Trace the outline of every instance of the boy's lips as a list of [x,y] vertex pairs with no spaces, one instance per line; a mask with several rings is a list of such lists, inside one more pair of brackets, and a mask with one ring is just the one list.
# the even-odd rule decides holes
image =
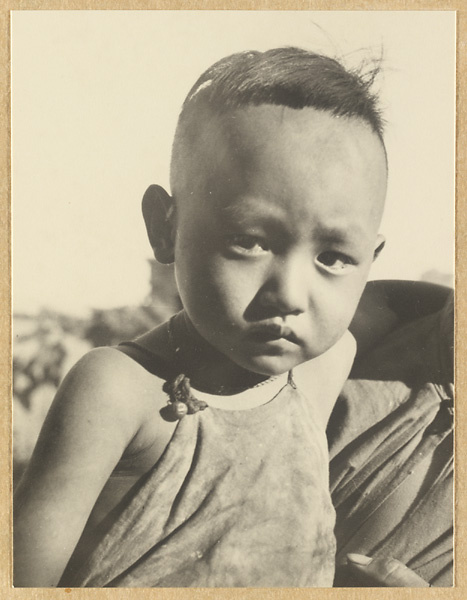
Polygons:
[[249,333],[249,337],[255,341],[262,342],[274,341],[283,339],[296,344],[299,343],[299,339],[295,333],[290,327],[283,324],[271,323],[264,323],[266,324],[257,325],[252,328]]

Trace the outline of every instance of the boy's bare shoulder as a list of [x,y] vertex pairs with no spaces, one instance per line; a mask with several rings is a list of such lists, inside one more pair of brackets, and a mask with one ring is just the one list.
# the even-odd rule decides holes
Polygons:
[[125,353],[114,347],[100,347],[91,350],[80,359],[71,370],[67,377],[76,385],[85,385],[85,380],[91,377],[93,386],[97,390],[110,389],[115,392],[122,392],[122,385],[125,392],[133,390],[140,392],[144,392],[150,382],[157,380],[162,381],[144,368],[140,364]]
[[162,380],[146,370],[137,362],[116,348],[108,347],[102,347],[91,350],[80,359],[69,372],[62,385],[66,388],[67,395],[81,393],[95,397],[99,397],[101,402],[106,398],[112,398],[112,402],[122,408],[129,403],[132,411],[139,406],[143,407],[150,397],[153,401],[154,396],[152,392],[162,386]]
[[71,410],[74,404],[79,404],[79,410],[98,418],[100,414],[120,424],[124,429],[128,429],[128,436],[132,437],[147,423],[149,417],[159,416],[159,410],[166,404],[166,395],[162,390],[163,380],[147,370],[131,357],[114,347],[100,347],[92,350],[82,357],[71,370],[65,379],[58,393],[58,402],[69,404]]

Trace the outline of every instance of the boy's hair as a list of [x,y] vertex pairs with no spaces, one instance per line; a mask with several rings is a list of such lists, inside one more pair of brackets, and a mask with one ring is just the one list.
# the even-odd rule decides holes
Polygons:
[[296,109],[307,107],[327,111],[336,116],[359,118],[366,122],[379,137],[384,147],[383,134],[383,122],[378,105],[378,98],[370,89],[379,70],[378,64],[365,73],[362,68],[358,70],[349,70],[335,59],[296,47],[282,47],[263,52],[253,51],[237,53],[219,60],[201,75],[190,91],[182,107],[173,146],[171,172],[172,190],[176,174],[180,176],[179,168],[183,163],[183,147],[203,126],[201,115],[220,115],[239,108],[265,104],[278,105]]

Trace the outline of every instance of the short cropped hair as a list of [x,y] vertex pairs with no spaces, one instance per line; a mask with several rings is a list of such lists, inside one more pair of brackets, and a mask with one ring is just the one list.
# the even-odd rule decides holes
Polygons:
[[171,180],[173,189],[176,176],[183,164],[183,144],[187,143],[188,131],[193,138],[193,127],[199,132],[201,114],[220,115],[239,108],[266,104],[283,106],[295,109],[309,107],[329,112],[334,116],[359,118],[368,124],[383,144],[383,120],[378,105],[378,97],[370,90],[379,71],[379,64],[374,65],[369,71],[364,72],[363,68],[351,70],[335,59],[303,49],[294,47],[282,47],[263,52],[255,51],[240,52],[219,60],[202,74],[191,89],[182,107],[172,150]]

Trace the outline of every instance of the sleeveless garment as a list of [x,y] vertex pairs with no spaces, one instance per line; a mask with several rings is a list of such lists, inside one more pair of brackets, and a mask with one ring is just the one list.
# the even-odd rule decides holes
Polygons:
[[113,524],[86,562],[72,578],[60,584],[70,587],[243,587],[281,587],[332,586],[335,560],[334,513],[329,491],[327,440],[324,433],[316,423],[310,403],[290,380],[272,400],[260,406],[245,410],[225,410],[209,407],[202,412],[185,416],[177,425],[172,438],[159,461],[134,487],[113,520]]

